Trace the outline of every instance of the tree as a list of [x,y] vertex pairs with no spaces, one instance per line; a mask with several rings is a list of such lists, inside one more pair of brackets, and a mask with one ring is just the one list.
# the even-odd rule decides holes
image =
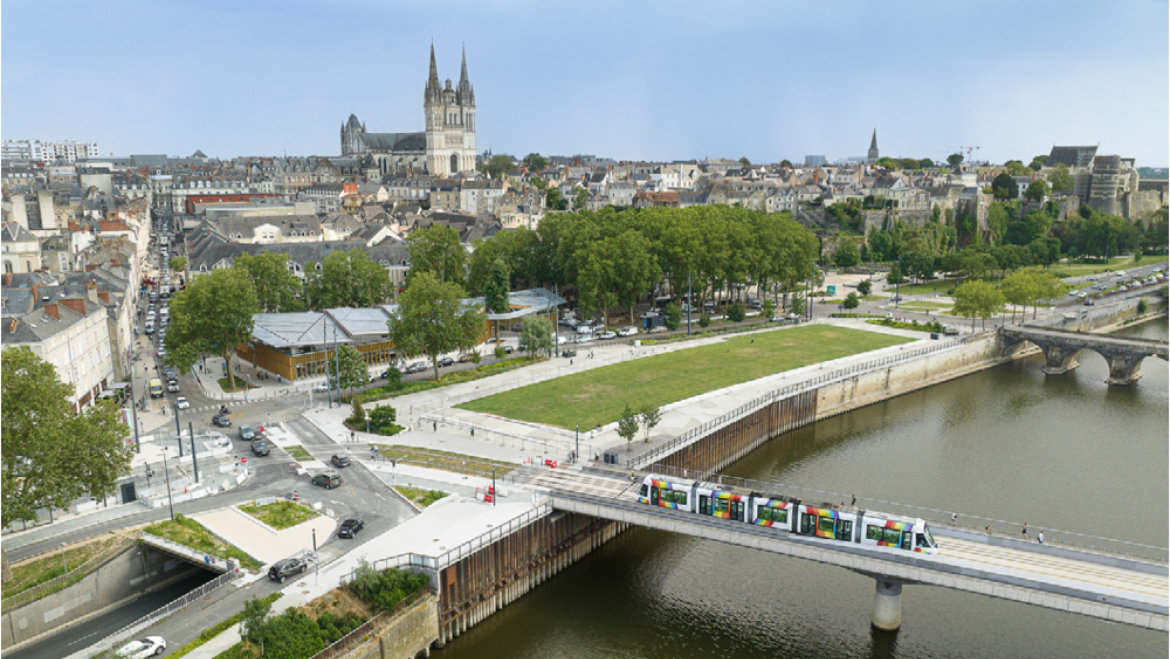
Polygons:
[[551,329],[548,321],[541,317],[532,315],[522,317],[521,334],[519,340],[519,349],[531,355],[539,354],[543,352],[550,352],[553,348],[553,341]]
[[410,269],[407,275],[407,283],[421,272],[430,272],[441,282],[454,282],[465,286],[467,257],[467,252],[461,243],[459,231],[447,226],[435,224],[429,227],[415,230],[407,236],[406,242],[410,257]]
[[587,207],[589,191],[583,187],[574,185],[573,188],[573,210],[582,210]]
[[481,165],[481,170],[493,179],[498,179],[506,172],[514,168],[514,162],[511,157],[504,155],[495,155],[485,164]]
[[654,427],[658,425],[662,418],[662,413],[660,408],[656,407],[647,407],[641,414],[641,420],[645,431],[644,442],[648,442],[650,433]]
[[857,308],[860,304],[860,300],[855,292],[849,292],[843,301],[843,305],[846,310],[852,310]]
[[627,441],[627,451],[629,451],[632,440],[638,431],[639,427],[638,415],[631,410],[627,403],[622,415],[618,422],[618,434]]
[[1048,181],[1051,187],[1054,192],[1066,192],[1072,190],[1076,180],[1070,175],[1068,167],[1062,163],[1058,163],[1054,168],[1053,172],[1048,176]]
[[233,268],[245,273],[253,285],[261,312],[270,313],[296,312],[304,310],[303,285],[300,279],[289,270],[287,254],[264,252],[256,255],[242,254],[234,259]]
[[547,167],[548,163],[547,159],[542,156],[538,153],[531,153],[524,157],[523,162],[530,172],[539,172],[543,170]]
[[746,312],[742,304],[737,301],[728,307],[726,315],[728,319],[738,323],[743,321],[746,316]]
[[457,283],[439,281],[431,272],[422,272],[413,279],[403,292],[398,307],[388,322],[390,339],[403,355],[430,355],[435,372],[436,381],[441,379],[437,363],[440,354],[474,347],[484,330],[487,317],[463,303],[463,292]]
[[240,637],[258,647],[263,640],[262,636],[264,624],[271,610],[271,604],[256,595],[246,600],[239,631]]
[[1020,160],[1011,160],[1006,162],[1004,166],[1006,173],[1012,176],[1026,176],[1030,174],[1030,172]]
[[874,166],[891,170],[896,170],[899,166],[899,162],[889,157],[881,157],[875,161]]
[[964,159],[963,155],[959,153],[955,153],[947,156],[947,162],[949,166],[953,169],[957,169]]
[[905,158],[899,161],[900,168],[904,170],[914,171],[921,169],[921,163],[918,159],[910,158]]
[[180,272],[185,270],[187,259],[184,257],[173,257],[168,262],[168,266],[170,270]]
[[550,210],[566,210],[568,206],[568,200],[565,199],[561,193],[559,188],[555,186],[550,186],[547,191],[546,196],[546,207]]
[[[205,353],[222,356],[229,365],[236,347],[250,341],[253,328],[253,315],[260,311],[253,285],[244,271],[232,268],[215,270],[208,274],[195,278],[171,300],[171,328],[164,341],[168,352],[166,362],[185,373]],[[235,391],[235,370],[228,368],[230,390]]]
[[751,161],[746,157],[740,157],[739,162],[743,167],[747,168],[751,168]]
[[349,389],[352,397],[353,388],[363,386],[369,383],[369,375],[368,368],[361,353],[358,349],[348,345],[341,345],[337,347],[335,359],[330,360],[329,369],[332,384],[339,389]]
[[1009,173],[1005,171],[996,176],[992,183],[992,190],[994,197],[998,200],[1013,200],[1018,198],[1019,194],[1019,190],[1018,185],[1014,179]]
[[842,268],[848,268],[856,266],[860,261],[860,253],[856,242],[849,238],[845,237],[838,238],[837,249],[833,259],[835,265]]
[[805,313],[805,299],[803,294],[798,294],[793,296],[790,305],[790,312],[802,317]]
[[1033,273],[1027,270],[1017,270],[1004,277],[1000,285],[1000,290],[1006,302],[1013,305],[1013,322],[1014,318],[1016,305],[1023,306],[1034,305],[1039,295],[1037,283]]
[[678,329],[681,324],[682,315],[681,306],[677,303],[671,302],[664,310],[664,324],[670,331],[674,331]]
[[867,279],[858,283],[857,288],[858,292],[863,296],[868,296],[872,289],[872,284]]
[[904,278],[901,266],[896,263],[891,266],[886,279],[889,284],[899,284],[903,282]]
[[383,434],[388,433],[393,430],[396,422],[396,412],[395,408],[389,405],[378,405],[369,414],[371,428]]
[[710,325],[711,321],[710,314],[703,312],[700,317],[698,323],[700,327],[705,329]]
[[764,319],[770,319],[773,317],[775,309],[775,303],[770,299],[764,299],[761,305],[762,315]]
[[934,258],[924,252],[916,251],[910,251],[902,255],[902,263],[907,274],[918,279],[931,279],[934,275]]
[[1043,168],[1047,161],[1049,156],[1045,154],[1035,156],[1028,167],[1034,171],[1038,171]]
[[[493,263],[489,276],[483,287],[486,308],[489,313],[502,314],[512,311],[509,303],[510,281],[511,277],[508,265],[502,258],[497,258]],[[496,340],[499,340],[498,322],[494,322]]]
[[787,159],[781,160],[780,167],[785,168],[789,169],[793,168],[793,164]]
[[314,266],[306,267],[306,280],[304,286],[304,294],[308,307],[316,310],[341,307],[371,307],[385,303],[391,295],[391,283],[387,269],[371,260],[365,250],[356,248],[347,252],[339,251],[331,252],[323,261],[319,270]]
[[1025,198],[1034,202],[1042,202],[1050,193],[1049,185],[1041,179],[1036,179],[1029,184],[1024,193]]
[[127,429],[114,402],[100,402],[79,413],[73,412],[74,385],[62,382],[52,364],[39,358],[27,346],[4,348],[0,362],[0,406],[3,410],[2,439],[2,524],[5,528],[18,521],[35,521],[39,509],[67,508],[76,498],[87,495],[101,500],[114,493],[117,480],[128,473],[132,452],[121,439]]
[[977,317],[982,318],[985,330],[985,320],[1000,312],[1004,306],[1005,300],[1004,296],[992,283],[981,281],[967,281],[956,288],[952,296],[956,300],[952,311],[960,316],[972,318],[972,326],[974,330],[974,319]]
[[928,158],[924,158],[919,161],[919,168],[925,169],[934,168],[936,165],[932,159]]
[[361,424],[365,422],[366,418],[366,414],[364,409],[362,406],[360,396],[352,396],[351,415],[349,421],[356,424]]

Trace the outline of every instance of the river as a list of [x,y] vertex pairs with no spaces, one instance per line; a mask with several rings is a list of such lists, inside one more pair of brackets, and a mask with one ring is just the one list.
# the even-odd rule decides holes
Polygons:
[[[874,632],[869,625],[875,581],[840,568],[640,528],[625,534],[456,639],[436,655],[441,659],[535,658],[830,658],[1167,657],[1168,635],[1071,614],[930,586],[907,586],[903,592],[903,625],[897,634]],[[961,523],[982,527],[984,517],[1035,528],[1059,529],[1163,547],[1168,543],[1170,375],[1166,361],[1150,358],[1140,366],[1145,377],[1129,388],[1108,387],[1106,362],[1095,354],[1083,354],[1081,367],[1066,376],[1048,377],[1042,373],[1043,357],[1034,356],[824,421],[773,441],[725,470],[731,474],[857,496],[859,506],[869,498],[958,512]],[[1118,331],[1118,335],[1167,339],[1165,319]]]

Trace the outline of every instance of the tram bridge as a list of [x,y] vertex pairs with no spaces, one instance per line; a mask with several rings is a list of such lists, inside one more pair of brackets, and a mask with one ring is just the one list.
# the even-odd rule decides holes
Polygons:
[[[645,471],[631,479],[628,472],[593,468],[545,469],[533,467],[514,471],[507,480],[547,492],[551,508],[648,528],[658,529],[843,567],[875,579],[876,590],[872,621],[878,629],[895,630],[901,623],[901,593],[904,585],[936,585],[1167,632],[1170,613],[1170,573],[1166,562],[1063,545],[1043,544],[940,524],[931,527],[941,551],[930,556],[776,531],[766,527],[639,504],[635,496]],[[722,483],[722,475],[693,473],[692,477]],[[769,492],[783,492],[783,486],[777,486]]]
[[1046,358],[1045,374],[1053,375],[1062,374],[1079,366],[1077,356],[1084,350],[1095,351],[1107,360],[1110,367],[1110,375],[1106,383],[1113,385],[1129,385],[1141,377],[1140,364],[1147,357],[1155,356],[1165,360],[1170,360],[1167,343],[1163,341],[1096,334],[1031,326],[1004,326],[1000,331],[1006,349],[1010,352],[1025,343],[1033,343],[1042,350]]

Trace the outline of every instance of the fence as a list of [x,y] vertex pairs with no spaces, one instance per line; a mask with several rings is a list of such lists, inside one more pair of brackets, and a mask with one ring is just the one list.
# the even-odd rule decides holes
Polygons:
[[393,609],[381,612],[363,624],[311,657],[311,659],[336,659],[349,653],[355,646],[386,626],[399,614],[416,603],[422,598],[435,593],[434,586],[429,586],[409,596],[397,604]]
[[22,591],[0,601],[0,609],[9,610],[40,598],[74,583],[122,552],[129,546],[134,544],[134,540],[119,535],[120,540],[64,574],[26,590]]
[[835,370],[801,382],[786,386],[763,395],[733,410],[690,430],[667,442],[651,449],[627,461],[627,467],[641,467],[652,464],[663,457],[677,451],[680,447],[778,400],[820,387],[826,384],[846,379],[864,373],[917,359],[925,355],[936,353],[963,345],[974,337],[966,337],[898,353]]
[[118,644],[135,635],[155,622],[180,610],[199,600],[213,591],[235,579],[239,575],[235,569],[224,574],[164,606],[158,609],[85,649],[69,655],[66,659],[87,659],[108,651]]

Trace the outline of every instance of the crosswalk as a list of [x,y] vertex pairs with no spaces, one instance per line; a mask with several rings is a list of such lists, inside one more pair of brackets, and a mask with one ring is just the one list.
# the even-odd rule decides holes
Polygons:
[[215,404],[189,407],[189,411],[195,412],[214,411],[219,410],[222,406],[233,407],[247,404],[247,402],[242,400],[226,400]]

